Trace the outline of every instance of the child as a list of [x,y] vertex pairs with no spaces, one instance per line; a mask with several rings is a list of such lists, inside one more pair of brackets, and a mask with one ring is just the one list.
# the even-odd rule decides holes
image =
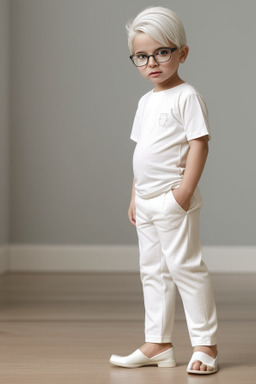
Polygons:
[[182,298],[190,337],[194,352],[187,368],[187,373],[210,374],[218,371],[218,359],[216,341],[217,324],[215,302],[207,268],[202,259],[202,251],[199,236],[199,217],[202,200],[197,185],[201,176],[208,153],[208,142],[210,135],[207,117],[207,108],[203,99],[196,89],[181,79],[178,74],[179,64],[185,62],[189,51],[183,25],[175,13],[168,9],[160,7],[150,7],[141,12],[133,21],[127,24],[128,42],[131,53],[130,58],[143,77],[153,82],[154,88],[140,99],[134,121],[131,137],[137,144],[134,152],[133,161],[134,178],[130,206],[128,212],[131,223],[136,226],[140,253],[140,272],[143,289],[145,312],[145,344],[130,355],[124,357],[112,355],[110,361],[114,365],[131,368],[154,364],[160,367],[172,367],[176,366],[172,341],[175,305],[175,292],[177,287]]

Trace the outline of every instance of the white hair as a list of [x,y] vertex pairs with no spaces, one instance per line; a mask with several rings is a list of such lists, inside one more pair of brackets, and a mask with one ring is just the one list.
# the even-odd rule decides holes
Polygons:
[[144,10],[137,15],[135,19],[131,20],[126,24],[126,28],[128,35],[128,46],[131,53],[133,53],[133,40],[138,33],[145,33],[153,39],[164,45],[169,45],[170,41],[179,49],[183,46],[187,44],[186,40],[186,36],[183,24],[175,13],[171,10],[167,8],[161,7],[149,7]]

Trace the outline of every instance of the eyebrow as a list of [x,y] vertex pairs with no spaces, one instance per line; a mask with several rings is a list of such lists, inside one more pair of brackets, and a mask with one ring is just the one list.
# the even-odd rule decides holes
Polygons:
[[[155,52],[161,49],[171,48],[169,47],[160,47],[156,48],[153,52]],[[139,51],[135,52],[135,56],[136,55],[143,53],[146,54],[146,52],[144,51]]]

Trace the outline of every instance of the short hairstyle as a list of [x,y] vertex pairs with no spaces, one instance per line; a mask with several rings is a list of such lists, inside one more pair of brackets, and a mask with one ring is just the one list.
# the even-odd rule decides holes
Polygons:
[[169,45],[170,41],[179,49],[183,46],[187,44],[185,31],[182,23],[176,14],[171,10],[167,8],[161,7],[149,7],[144,10],[137,15],[135,19],[131,20],[126,24],[126,28],[128,35],[128,46],[131,53],[133,53],[133,40],[138,33],[145,33],[153,39],[164,45]]

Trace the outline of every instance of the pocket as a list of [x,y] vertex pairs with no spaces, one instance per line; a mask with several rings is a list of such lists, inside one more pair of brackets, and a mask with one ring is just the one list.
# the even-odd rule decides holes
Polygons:
[[192,210],[197,206],[197,201],[195,195],[196,194],[193,194],[190,200],[190,205],[188,211],[185,210],[177,201],[174,196],[173,191],[174,190],[171,190],[171,194],[173,201],[178,208],[184,213],[186,214],[190,212]]
[[173,191],[174,190],[169,191],[171,192],[171,196],[174,203],[183,213],[187,214],[187,211],[184,210],[182,206],[178,203],[174,196]]

